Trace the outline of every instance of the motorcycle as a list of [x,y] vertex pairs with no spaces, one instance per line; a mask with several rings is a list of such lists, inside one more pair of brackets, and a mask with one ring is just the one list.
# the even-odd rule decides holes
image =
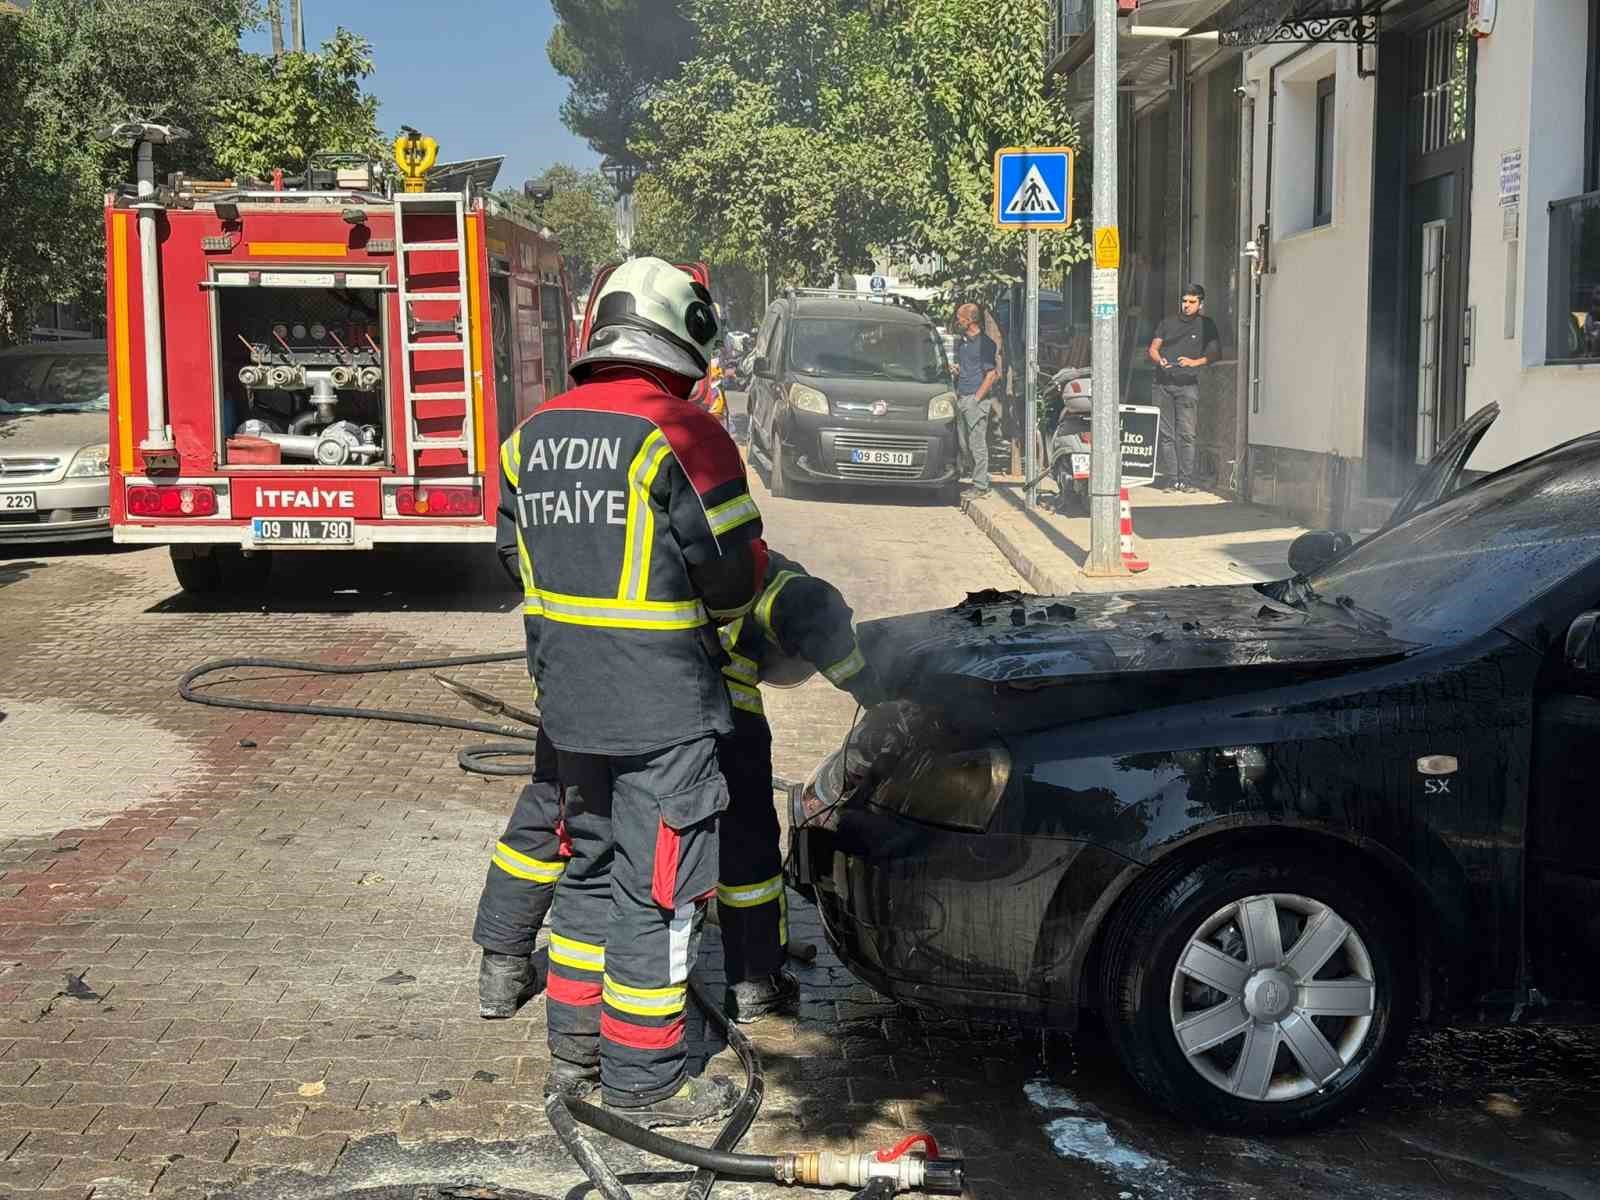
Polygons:
[[1050,439],[1047,465],[1038,478],[1051,477],[1057,485],[1056,511],[1063,515],[1087,515],[1089,511],[1089,485],[1092,415],[1091,367],[1070,367],[1059,370],[1040,386],[1039,398],[1049,407],[1059,402],[1059,413]]

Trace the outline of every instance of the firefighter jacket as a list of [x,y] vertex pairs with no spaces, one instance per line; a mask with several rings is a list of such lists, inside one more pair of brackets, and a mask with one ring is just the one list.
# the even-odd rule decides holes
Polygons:
[[862,655],[852,622],[852,612],[837,589],[823,579],[809,575],[801,565],[770,549],[762,587],[750,614],[720,628],[720,638],[729,658],[723,672],[738,726],[750,717],[765,722],[760,686],[764,665],[779,656],[811,664],[836,686],[851,693],[865,707],[881,699],[875,674]]
[[747,613],[766,563],[760,516],[747,485],[742,459],[730,437],[704,409],[664,392],[644,375],[627,372],[592,381],[543,403],[502,445],[498,547],[504,564],[514,562],[523,585],[528,665],[537,687],[544,728],[555,745],[566,752],[618,756],[642,754],[733,728],[714,626]]

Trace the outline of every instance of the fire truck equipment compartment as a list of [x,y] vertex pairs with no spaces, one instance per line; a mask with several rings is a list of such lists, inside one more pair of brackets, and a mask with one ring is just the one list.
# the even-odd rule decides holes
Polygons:
[[[271,286],[241,286],[220,280],[214,291],[217,325],[216,354],[221,433],[226,440],[226,465],[281,463],[286,466],[387,466],[390,440],[383,401],[385,388],[383,299],[378,272],[364,272],[334,279],[324,272],[273,272]],[[279,457],[262,458],[261,441],[273,443]]]

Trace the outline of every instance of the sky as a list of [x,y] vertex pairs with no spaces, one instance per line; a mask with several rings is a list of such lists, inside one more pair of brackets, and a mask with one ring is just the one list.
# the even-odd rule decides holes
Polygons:
[[[547,0],[343,0],[303,0],[307,48],[316,48],[341,24],[372,43],[376,69],[364,87],[380,99],[379,129],[391,135],[405,123],[438,140],[441,162],[500,154],[507,156],[496,185],[516,187],[558,161],[581,167],[598,166],[599,156],[560,123],[559,107],[567,92],[566,81],[551,68],[544,49],[556,19]],[[270,35],[265,27],[245,38],[245,49],[270,53]],[[287,25],[290,4],[282,4]]]

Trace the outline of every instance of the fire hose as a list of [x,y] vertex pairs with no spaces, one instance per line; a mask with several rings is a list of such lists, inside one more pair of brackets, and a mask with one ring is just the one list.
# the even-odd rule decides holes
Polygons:
[[[258,657],[219,658],[198,665],[182,675],[177,688],[182,699],[196,704],[250,711],[380,721],[481,733],[504,740],[463,747],[457,755],[463,771],[490,776],[530,776],[539,716],[456,680],[437,675],[437,671],[523,660],[521,651],[377,664],[340,664]],[[882,1200],[907,1189],[958,1195],[964,1187],[964,1159],[940,1156],[938,1145],[928,1133],[914,1134],[892,1149],[856,1154],[809,1151],[764,1155],[735,1153],[734,1148],[754,1121],[764,1096],[764,1075],[756,1048],[691,979],[688,986],[697,1004],[739,1056],[746,1075],[746,1087],[712,1146],[706,1147],[664,1136],[597,1106],[556,1095],[546,1098],[545,1109],[553,1129],[604,1200],[631,1200],[631,1195],[578,1128],[582,1124],[649,1153],[697,1168],[685,1200],[707,1200],[718,1175],[809,1186],[858,1188],[854,1200]],[[220,695],[196,685],[209,674],[247,668],[342,676],[427,670],[444,687],[479,710],[520,722],[521,728],[436,714],[367,707],[287,703]],[[815,957],[816,948],[791,946],[790,955],[808,963]],[[774,777],[774,786],[787,789],[789,782]],[[919,1143],[925,1153],[909,1152]]]

